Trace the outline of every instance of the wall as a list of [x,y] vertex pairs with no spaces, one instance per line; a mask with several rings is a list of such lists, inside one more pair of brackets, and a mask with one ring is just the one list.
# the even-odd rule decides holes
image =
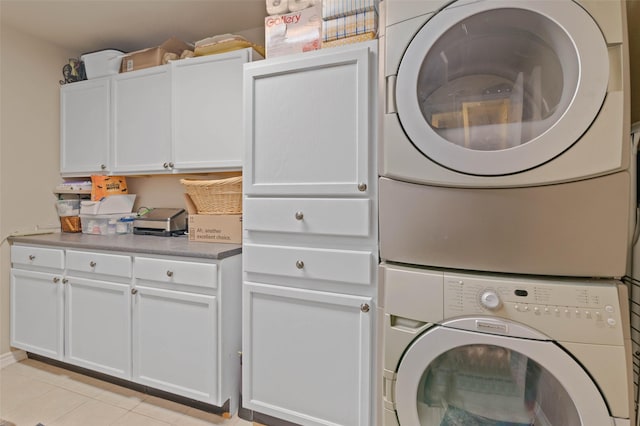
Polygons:
[[5,24],[0,29],[0,230],[0,234],[3,239],[0,248],[1,261],[0,288],[0,357],[10,352],[9,339],[9,291],[10,287],[9,268],[9,245],[5,239],[10,233],[59,224],[55,209],[53,189],[61,180],[59,174],[59,81],[62,75],[61,69],[67,59],[74,56],[69,52],[41,40],[37,40]]
[[640,121],[640,32],[640,0],[632,0],[627,2],[628,34],[629,32],[629,46],[631,77],[631,124]]

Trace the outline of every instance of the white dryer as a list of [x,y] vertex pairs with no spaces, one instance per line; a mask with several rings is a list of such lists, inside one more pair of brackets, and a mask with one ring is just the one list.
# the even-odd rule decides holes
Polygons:
[[620,277],[627,273],[634,199],[630,167],[635,154],[631,147],[627,27],[625,1],[539,0],[458,0],[454,2],[421,0],[383,0],[382,5],[385,110],[380,158],[380,224],[381,258],[407,263],[475,270],[555,275]]
[[382,416],[384,426],[522,425],[551,426],[630,426],[635,416],[632,406],[631,354],[627,289],[622,283],[611,280],[534,280],[493,274],[467,274],[383,264],[381,268],[384,287],[384,358]]

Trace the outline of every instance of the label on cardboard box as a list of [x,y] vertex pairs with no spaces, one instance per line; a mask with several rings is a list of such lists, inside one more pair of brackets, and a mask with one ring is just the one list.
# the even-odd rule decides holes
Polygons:
[[270,15],[265,18],[265,34],[266,56],[268,58],[309,51],[320,49],[321,45],[321,18],[322,10],[320,5],[316,5],[308,8],[287,14],[277,15]]
[[219,243],[229,243],[242,244],[242,214],[226,215],[222,215],[190,214],[188,227],[189,229],[189,241],[193,241]]

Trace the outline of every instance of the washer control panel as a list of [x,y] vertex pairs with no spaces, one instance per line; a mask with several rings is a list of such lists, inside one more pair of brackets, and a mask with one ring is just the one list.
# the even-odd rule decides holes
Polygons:
[[486,315],[508,319],[530,326],[558,340],[584,343],[619,344],[623,328],[618,290],[619,281],[607,280],[546,280],[518,278],[513,279],[497,276],[454,274],[444,273],[444,319],[473,315]]

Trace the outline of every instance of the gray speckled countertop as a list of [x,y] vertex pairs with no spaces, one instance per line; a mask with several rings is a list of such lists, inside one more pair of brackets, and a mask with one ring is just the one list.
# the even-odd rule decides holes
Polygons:
[[122,235],[111,235],[107,236],[78,233],[54,233],[38,235],[8,237],[12,243],[22,243],[94,250],[103,250],[127,252],[153,254],[213,259],[221,259],[242,253],[242,246],[237,244],[195,242],[189,241],[187,236],[166,237],[130,234]]

